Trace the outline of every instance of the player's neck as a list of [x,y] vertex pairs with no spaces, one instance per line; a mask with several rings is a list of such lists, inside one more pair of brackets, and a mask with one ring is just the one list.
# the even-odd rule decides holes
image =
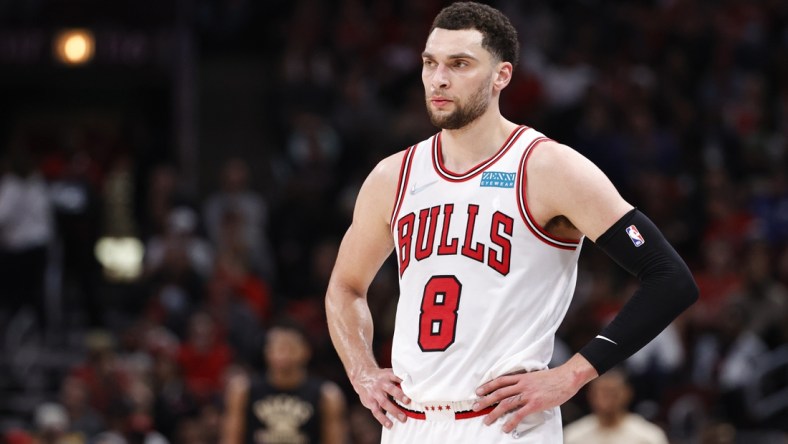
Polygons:
[[300,369],[279,370],[269,369],[267,376],[269,382],[274,386],[280,389],[291,389],[297,387],[303,383],[307,376],[306,369]]
[[480,163],[486,160],[496,153],[518,125],[507,120],[495,109],[491,109],[471,123],[462,128],[454,130],[442,130],[441,137],[441,148],[444,165],[451,171],[461,173],[469,170]]

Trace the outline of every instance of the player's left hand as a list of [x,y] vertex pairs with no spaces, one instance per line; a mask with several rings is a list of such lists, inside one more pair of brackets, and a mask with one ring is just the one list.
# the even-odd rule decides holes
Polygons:
[[484,384],[477,389],[477,395],[481,397],[472,409],[476,411],[498,404],[484,419],[485,425],[491,425],[507,412],[513,413],[503,426],[503,431],[508,434],[528,415],[558,406],[572,398],[582,386],[597,376],[596,372],[582,356],[576,355],[566,363],[556,368],[527,373],[503,375]]

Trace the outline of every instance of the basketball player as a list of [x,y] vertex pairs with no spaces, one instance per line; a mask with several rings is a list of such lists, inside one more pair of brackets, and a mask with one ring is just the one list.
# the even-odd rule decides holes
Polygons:
[[[563,441],[559,407],[584,385],[646,344],[697,298],[697,290],[689,270],[651,221],[621,198],[605,175],[582,155],[528,127],[510,122],[500,114],[499,96],[511,79],[519,50],[516,32],[506,17],[489,6],[463,1],[443,9],[434,21],[423,52],[422,78],[429,117],[441,132],[378,163],[359,191],[352,223],[343,239],[325,301],[332,339],[361,401],[383,425],[383,443],[557,443]],[[574,290],[580,246],[585,235],[642,283],[610,325],[563,365],[548,370],[556,330],[562,321]],[[396,251],[401,281],[392,352],[392,369],[378,367],[371,350],[373,326],[365,295],[371,280],[392,250]]]
[[310,357],[310,347],[305,334],[300,325],[290,322],[280,321],[269,329],[264,352],[267,371],[264,377],[250,380],[244,375],[233,376],[229,381],[226,396],[226,409],[221,444],[303,444],[312,443],[345,444],[348,435],[344,396],[338,386],[332,382],[308,376],[307,363]]

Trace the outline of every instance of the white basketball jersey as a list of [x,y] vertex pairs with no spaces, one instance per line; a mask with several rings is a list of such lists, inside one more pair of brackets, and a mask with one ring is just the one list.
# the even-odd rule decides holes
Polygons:
[[418,402],[475,399],[475,388],[486,382],[508,372],[545,369],[551,358],[555,333],[567,310],[575,287],[580,240],[559,239],[549,234],[530,217],[526,199],[526,165],[529,155],[546,137],[533,129],[520,125],[492,158],[461,174],[451,172],[442,165],[441,133],[407,149],[400,173],[397,198],[391,222],[400,275],[400,297],[397,310],[392,353],[393,372],[401,378],[404,392]]

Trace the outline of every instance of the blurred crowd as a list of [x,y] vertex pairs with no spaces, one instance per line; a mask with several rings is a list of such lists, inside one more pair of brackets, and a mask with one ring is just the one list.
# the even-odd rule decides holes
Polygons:
[[[419,58],[431,20],[445,2],[434,0],[304,0],[290,4],[267,20],[265,52],[249,56],[264,59],[272,73],[266,86],[265,162],[254,164],[242,157],[228,157],[196,191],[184,185],[177,162],[144,162],[134,153],[145,139],[126,123],[95,119],[72,126],[51,124],[14,127],[3,146],[0,200],[0,332],[6,393],[40,388],[37,404],[2,423],[6,442],[77,443],[126,442],[216,444],[228,374],[263,370],[262,348],[268,326],[283,316],[301,322],[310,336],[312,372],[337,383],[347,395],[351,443],[376,442],[378,429],[356,399],[328,337],[322,301],[340,238],[349,224],[356,191],[376,161],[436,132],[425,117]],[[521,35],[522,61],[502,98],[503,113],[511,120],[531,126],[583,153],[605,171],[627,200],[651,217],[690,265],[701,291],[700,301],[623,367],[634,390],[628,407],[660,427],[674,443],[784,442],[788,428],[788,69],[788,3],[779,0],[501,1],[490,2],[508,14]],[[575,300],[557,336],[555,364],[569,357],[599,331],[631,294],[636,281],[586,241]],[[387,365],[398,289],[395,267],[387,262],[370,288],[369,304],[376,321],[375,349],[380,365]],[[133,278],[108,275],[93,250],[101,238],[134,238],[144,245],[141,272]],[[31,382],[30,344],[71,353]],[[244,8],[254,9],[253,2],[226,2],[226,33],[244,31]],[[563,408],[566,425],[589,413],[585,390]]]

